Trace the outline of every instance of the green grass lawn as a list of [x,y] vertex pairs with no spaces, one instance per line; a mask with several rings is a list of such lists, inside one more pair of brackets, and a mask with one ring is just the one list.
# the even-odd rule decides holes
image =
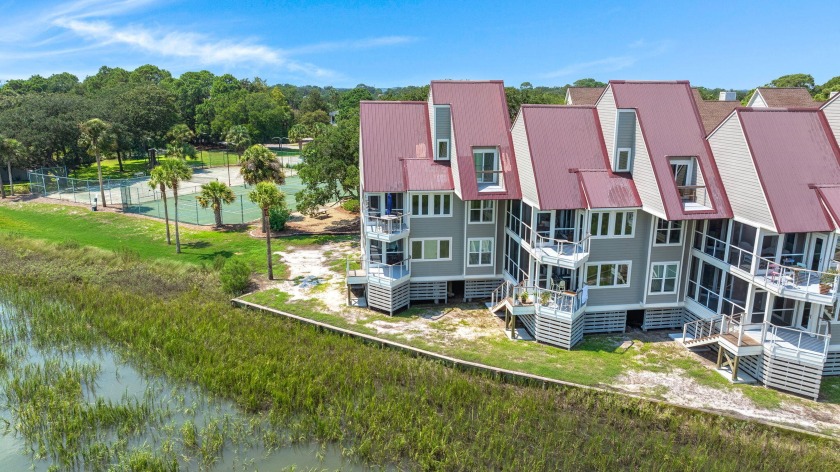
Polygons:
[[[265,240],[252,238],[244,231],[222,231],[181,229],[182,254],[175,255],[173,227],[173,246],[166,245],[164,222],[155,220],[132,217],[110,212],[93,212],[85,208],[46,204],[18,203],[0,204],[0,235],[14,233],[38,239],[59,242],[71,241],[83,245],[112,250],[129,250],[136,253],[143,259],[170,259],[192,264],[210,264],[218,254],[225,258],[238,257],[249,263],[257,272],[265,273]],[[300,237],[273,240],[272,249],[279,251],[284,249],[287,244],[302,245],[329,240],[329,237]],[[278,263],[277,268],[282,269]]]

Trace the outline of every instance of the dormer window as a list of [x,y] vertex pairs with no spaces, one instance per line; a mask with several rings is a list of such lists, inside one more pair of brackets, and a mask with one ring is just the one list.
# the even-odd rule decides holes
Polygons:
[[691,157],[686,158],[676,158],[670,160],[670,165],[680,197],[684,202],[689,201],[696,201],[696,181],[695,160]]
[[614,172],[631,172],[631,156],[632,148],[618,148],[615,155]]
[[498,149],[494,148],[474,148],[473,152],[475,169],[477,181],[480,189],[484,186],[492,186],[499,185],[499,178],[500,170]]
[[449,139],[437,139],[435,159],[438,160],[449,160],[450,158],[449,143],[450,145]]

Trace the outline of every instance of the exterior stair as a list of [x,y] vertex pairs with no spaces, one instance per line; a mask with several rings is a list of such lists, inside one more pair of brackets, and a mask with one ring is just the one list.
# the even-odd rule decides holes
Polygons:
[[717,343],[722,335],[718,334],[712,334],[714,335],[700,337],[700,338],[684,340],[683,343],[686,347],[697,347],[704,346]]

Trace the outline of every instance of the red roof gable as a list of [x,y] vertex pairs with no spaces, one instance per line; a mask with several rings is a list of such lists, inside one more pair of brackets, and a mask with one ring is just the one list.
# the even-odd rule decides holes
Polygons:
[[[824,115],[816,109],[789,109],[739,108],[737,112],[778,232],[783,233],[822,231],[831,231],[835,229],[834,223],[823,207],[815,187],[840,185],[840,152],[831,135]],[[838,202],[835,198],[834,191],[824,190],[824,201],[832,207]]]
[[[450,105],[453,132],[454,148],[457,155],[461,196],[463,200],[504,199],[520,199],[521,195],[517,170],[510,132],[510,120],[502,81],[473,82],[469,81],[431,81],[431,93],[435,105]],[[497,147],[499,151],[500,165],[504,182],[504,190],[493,192],[479,192],[473,160],[472,149],[476,147]]]
[[451,170],[448,165],[433,161],[428,106],[425,102],[363,101],[360,104],[360,133],[362,156],[361,169],[365,192],[401,192],[413,190],[428,191],[438,191],[453,190]]
[[[731,218],[732,214],[723,185],[711,152],[705,139],[705,134],[688,81],[662,82],[638,82],[610,81],[617,108],[635,109],[657,182],[667,218],[673,220]],[[670,157],[696,157],[713,210],[685,211],[674,181],[669,162]]]
[[603,184],[611,186],[621,180],[623,188],[636,198],[630,205],[624,205],[626,199],[609,200],[596,197],[599,203],[605,203],[600,208],[631,206],[641,206],[632,179],[610,180],[608,159],[597,111],[594,107],[587,107],[552,105],[522,105],[520,115],[526,131],[540,209],[576,209],[587,208],[587,202],[578,182],[578,176],[573,172],[579,169],[598,170],[595,174],[604,174],[602,180],[600,176],[589,179],[590,184],[595,186],[586,191],[602,195],[613,191],[606,188],[595,188]]

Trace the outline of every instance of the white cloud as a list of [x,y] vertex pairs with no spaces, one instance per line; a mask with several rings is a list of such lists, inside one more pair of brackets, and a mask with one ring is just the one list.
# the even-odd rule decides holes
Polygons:
[[542,74],[541,78],[553,78],[600,73],[613,72],[626,69],[631,67],[640,61],[664,54],[672,48],[673,42],[669,40],[664,40],[652,42],[643,39],[639,39],[625,46],[633,52],[622,55],[608,57],[596,60],[571,64],[556,70]]
[[341,50],[353,50],[398,45],[413,42],[418,38],[407,36],[387,36],[384,37],[342,41],[326,42],[293,48],[284,50],[287,54],[292,55],[308,54]]

